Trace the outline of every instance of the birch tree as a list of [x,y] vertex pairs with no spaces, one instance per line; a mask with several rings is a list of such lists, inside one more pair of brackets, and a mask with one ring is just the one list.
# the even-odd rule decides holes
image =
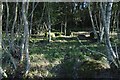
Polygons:
[[33,12],[35,5],[34,7],[35,3],[34,1],[32,4],[32,10],[30,23],[30,36],[32,33],[32,29],[33,23],[32,25],[33,21],[33,14],[34,10]]
[[97,33],[95,28],[95,24],[93,18],[91,7],[90,2],[89,4],[89,8],[88,6],[89,12],[89,13],[92,25],[93,31],[95,36],[97,36]]
[[67,29],[67,14],[65,17],[64,29],[64,34],[66,37]]
[[7,75],[2,68],[2,16],[3,6],[1,0],[0,2],[0,79],[2,79],[2,76],[7,77]]
[[13,54],[14,46],[13,48],[14,44],[14,35],[15,37],[14,32],[15,26],[17,18],[18,8],[18,1],[16,4],[15,11],[15,15],[12,27],[11,34],[11,41],[10,45],[11,49],[10,49],[12,52]]
[[25,74],[27,74],[29,72],[30,66],[29,51],[28,49],[29,47],[29,29],[27,17],[26,12],[26,6],[25,8],[26,4],[25,2],[27,1],[25,0],[22,2],[22,13],[24,25],[24,32],[23,43],[24,51],[26,59],[25,58],[26,63],[26,67]]
[[120,7],[120,1],[118,4],[118,10],[116,18],[117,17],[116,21],[117,19],[116,23],[117,21],[117,32],[118,40],[120,40],[120,9],[119,11]]
[[103,17],[102,14],[103,11],[101,7],[102,7],[101,3],[99,3],[99,7],[100,5],[99,10],[100,8],[99,13],[99,28],[100,26],[99,31],[99,35],[100,39],[99,37],[100,41],[99,39],[100,43],[103,41],[104,33],[104,28],[103,23],[104,23],[102,19],[104,19],[104,15]]
[[50,11],[50,4],[49,2],[47,6],[48,18],[48,42],[52,41],[51,40],[51,24]]
[[8,2],[6,2],[7,12],[6,25],[6,35],[8,39],[8,33],[9,21],[9,9]]
[[109,34],[110,30],[109,32],[110,26],[110,22],[112,7],[113,3],[112,2],[108,2],[106,3],[100,3],[101,11],[103,18],[102,16],[103,25],[105,29],[104,28],[105,36],[105,40],[107,52],[108,58],[108,60],[110,64],[113,63],[115,63],[113,64],[117,67],[119,67],[119,65],[116,61],[116,58],[118,61],[118,54],[116,54],[112,47],[109,36]]
[[120,22],[120,11],[118,11],[117,17],[118,15],[117,20],[117,34],[119,41],[120,39],[120,26],[119,28],[120,24],[119,26]]
[[2,66],[2,59],[1,61],[2,57],[2,2],[0,0],[0,79],[1,79],[3,71]]

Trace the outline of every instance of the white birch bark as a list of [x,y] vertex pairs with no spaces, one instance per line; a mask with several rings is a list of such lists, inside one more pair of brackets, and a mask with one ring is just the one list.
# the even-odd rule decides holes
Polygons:
[[2,70],[3,72],[2,67],[2,2],[0,0],[0,80],[2,76]]
[[60,30],[62,34],[63,32],[63,20],[61,23],[61,30]]
[[89,9],[89,13],[92,25],[93,31],[95,35],[96,37],[97,35],[97,33],[95,28],[95,24],[93,20],[92,11],[91,10],[90,3],[88,9]]
[[7,75],[2,68],[2,53],[3,55],[2,50],[2,17],[3,5],[1,1],[0,2],[0,80],[2,79],[2,76],[7,77]]
[[33,12],[35,5],[34,7],[35,3],[34,1],[32,4],[32,11],[31,16],[30,27],[30,36],[32,33],[32,29],[33,23],[32,25],[33,21]]
[[26,10],[25,5],[26,5],[24,1],[26,0],[24,0],[22,4],[22,12],[24,24],[24,39],[25,37],[24,47],[26,59],[26,67],[25,74],[27,74],[29,72],[30,66],[29,51],[28,49],[29,47],[29,30],[28,21],[26,15]]
[[[26,0],[26,7],[25,5],[26,9],[26,13],[28,16],[27,12],[28,14],[29,4],[29,0]],[[25,0],[23,0],[23,1],[24,1]]]
[[105,18],[105,11],[103,10],[107,9],[104,7],[107,5],[100,3],[100,13],[101,13],[99,17],[100,17],[100,42],[102,42],[103,41],[104,31]]
[[112,47],[109,37],[110,21],[112,8],[113,3],[111,2],[106,2],[108,3],[104,3],[102,4],[101,2],[101,11],[103,18],[102,17],[103,23],[103,25],[105,29],[104,32],[105,30],[105,41],[107,50],[108,60],[110,63],[112,63],[110,62],[114,63],[115,66],[118,67],[118,64],[116,62],[117,56]]
[[47,6],[48,10],[48,42],[51,42],[51,20],[50,16],[51,18],[50,13],[50,3],[48,3],[48,8]]
[[100,33],[100,42],[104,41],[103,40],[104,32],[104,27],[102,27]]
[[65,20],[64,27],[64,34],[66,37],[67,30],[66,32],[67,28],[67,16],[65,16]]
[[6,35],[8,39],[8,33],[9,21],[9,9],[8,2],[6,2],[7,11],[7,15],[6,24]]

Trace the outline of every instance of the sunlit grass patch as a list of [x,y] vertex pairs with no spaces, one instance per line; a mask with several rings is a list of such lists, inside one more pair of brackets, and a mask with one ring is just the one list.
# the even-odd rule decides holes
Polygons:
[[[66,72],[70,78],[74,73],[74,67],[77,66],[75,65],[80,66],[80,63],[88,59],[92,59],[97,61],[102,60],[103,55],[98,54],[97,51],[102,52],[104,55],[105,51],[105,46],[104,44],[90,43],[86,40],[81,40],[82,44],[81,44],[78,42],[76,37],[57,37],[53,39],[52,42],[48,43],[44,38],[44,40],[38,39],[34,39],[32,40],[37,40],[30,44],[30,53],[31,65],[31,69],[30,73],[33,74],[40,76],[40,75],[46,77],[54,77],[59,75],[61,74],[58,74],[63,72],[63,76]],[[88,48],[96,52],[97,53],[93,53],[86,49],[87,48]],[[34,47],[33,45],[32,43],[34,43]],[[38,70],[38,72],[35,71]]]

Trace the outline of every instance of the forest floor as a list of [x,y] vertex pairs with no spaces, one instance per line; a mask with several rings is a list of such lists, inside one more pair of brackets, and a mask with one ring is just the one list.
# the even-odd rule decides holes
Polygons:
[[[120,73],[120,70],[110,70],[106,57],[106,53],[105,44],[100,44],[96,42],[92,42],[88,40],[79,40],[75,37],[66,37],[62,36],[64,37],[58,37],[52,38],[52,40],[49,44],[45,39],[37,38],[31,38],[30,41],[30,54],[31,66],[30,71],[28,75],[28,78],[65,78],[63,77],[70,78],[82,78],[86,77],[91,78],[114,78],[119,77]],[[120,42],[117,41],[118,48],[120,48]],[[112,44],[114,44],[115,40],[114,40]]]
[[[30,70],[28,74],[27,75],[23,75],[24,71],[24,63],[19,63],[18,68],[15,72],[13,68],[9,66],[5,67],[5,69],[9,74],[10,80],[12,79],[10,78],[23,78],[23,80],[30,79],[34,79],[34,80],[46,78],[67,78],[71,79],[82,78],[119,78],[120,73],[120,69],[116,69],[116,67],[114,67],[111,69],[108,63],[106,55],[107,55],[106,47],[104,42],[102,43],[98,43],[98,42],[87,39],[82,35],[85,35],[86,37],[90,37],[89,32],[73,32],[71,36],[58,36],[52,37],[52,38],[51,42],[48,42],[46,37],[42,37],[45,35],[33,35],[30,39],[29,43],[30,61]],[[113,49],[115,50],[115,46],[117,45],[117,49],[120,57],[120,41],[117,39],[116,34],[110,34],[111,36],[111,41]],[[81,38],[76,36],[81,35]],[[9,59],[10,58],[6,58],[4,59]],[[2,61],[5,62],[4,60]],[[85,39],[82,39],[83,38]]]

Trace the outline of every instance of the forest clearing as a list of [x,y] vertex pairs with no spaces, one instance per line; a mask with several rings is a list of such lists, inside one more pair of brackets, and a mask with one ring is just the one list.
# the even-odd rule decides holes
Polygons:
[[[30,47],[31,48],[32,48],[30,52],[31,64],[31,74],[30,72],[29,76],[35,75],[37,77],[49,77],[47,78],[54,76],[54,77],[65,78],[63,77],[72,78],[76,77],[79,78],[89,78],[94,77],[103,78],[101,77],[108,78],[112,77],[114,78],[119,77],[119,71],[115,71],[116,73],[116,74],[111,71],[113,70],[109,70],[110,68],[104,54],[106,53],[105,45],[103,44],[98,44],[97,42],[93,42],[85,40],[81,40],[81,44],[77,39],[77,37],[73,36],[75,37],[68,36],[70,37],[57,37],[53,39],[54,40],[50,42],[52,43],[45,43],[45,41],[44,40],[40,40],[36,38],[33,38],[35,45]],[[120,45],[120,43],[116,44],[119,45]],[[120,47],[118,50],[120,51]],[[104,71],[104,75],[103,73]],[[100,71],[102,72],[99,72]]]
[[31,79],[35,80],[48,79],[69,79],[71,80],[91,78],[98,79],[120,79],[119,74],[120,76],[120,2],[114,2],[111,0],[107,2],[49,2],[30,2],[26,0],[21,1],[23,2],[11,2],[7,1],[0,2],[0,79],[5,80],[3,79],[14,80],[27,80]]

